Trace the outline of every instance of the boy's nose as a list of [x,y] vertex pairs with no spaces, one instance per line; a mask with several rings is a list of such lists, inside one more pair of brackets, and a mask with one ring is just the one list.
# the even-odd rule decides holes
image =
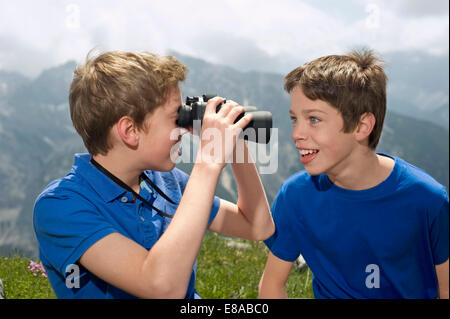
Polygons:
[[299,140],[304,140],[307,138],[307,134],[306,130],[301,126],[302,125],[296,124],[297,125],[293,128],[291,136],[294,141]]

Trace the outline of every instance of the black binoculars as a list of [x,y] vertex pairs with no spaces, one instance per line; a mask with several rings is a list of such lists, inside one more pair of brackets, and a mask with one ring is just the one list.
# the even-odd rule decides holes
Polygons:
[[[241,119],[246,113],[252,113],[252,119],[248,125],[243,130],[242,134],[244,139],[247,140],[259,143],[269,143],[271,134],[272,124],[272,114],[267,111],[258,111],[256,107],[252,106],[244,107],[245,112],[241,113],[236,119],[235,123]],[[215,94],[205,94],[202,96],[186,97],[186,103],[178,108],[178,114],[177,125],[184,128],[193,127],[195,120],[202,122],[206,106],[208,100],[216,96]],[[218,106],[216,110],[218,112],[223,104],[226,103],[226,100]]]

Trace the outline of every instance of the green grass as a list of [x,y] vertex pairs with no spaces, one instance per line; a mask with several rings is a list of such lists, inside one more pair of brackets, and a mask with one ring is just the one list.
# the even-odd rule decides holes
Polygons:
[[0,256],[0,278],[3,282],[5,291],[5,297],[8,299],[52,299],[56,298],[48,280],[48,279],[39,274],[36,278],[28,268],[31,259],[17,256],[8,258]]
[[[198,260],[196,288],[202,298],[213,299],[222,299],[227,298],[238,299],[257,298],[258,294],[258,285],[266,263],[268,250],[262,242],[257,242],[238,239],[234,239],[231,241],[249,245],[249,248],[244,248],[230,247],[229,243],[231,240],[213,233],[208,232],[205,236]],[[311,284],[312,280],[312,272],[308,269],[301,272],[293,269],[287,283],[287,290],[289,298],[314,298]]]
[[[198,260],[196,288],[202,298],[211,299],[236,299],[257,298],[259,280],[264,269],[267,257],[267,249],[263,243],[243,240],[226,238],[213,233],[208,232],[205,236]],[[28,267],[31,259],[17,256],[8,258],[0,256],[0,278],[4,282],[6,299],[54,299],[55,295],[49,283],[48,279],[39,275],[35,277]],[[289,298],[314,298],[311,286],[312,273],[308,270],[301,272],[293,270],[287,284]],[[249,248],[229,247],[229,241],[249,245]]]

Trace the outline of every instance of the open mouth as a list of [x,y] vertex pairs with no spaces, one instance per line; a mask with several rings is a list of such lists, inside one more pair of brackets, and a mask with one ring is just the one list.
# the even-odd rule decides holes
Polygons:
[[303,164],[307,164],[311,162],[317,155],[319,151],[320,150],[312,149],[299,149],[299,152],[301,156],[300,159]]

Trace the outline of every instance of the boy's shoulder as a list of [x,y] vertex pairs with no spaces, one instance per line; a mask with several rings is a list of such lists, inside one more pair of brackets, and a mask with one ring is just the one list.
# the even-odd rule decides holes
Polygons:
[[78,193],[78,192],[83,193],[82,189],[85,187],[83,184],[82,180],[71,172],[63,177],[57,179],[50,182],[38,196],[36,201],[40,200],[47,197],[63,197],[65,193],[73,192]]
[[[81,195],[90,193],[101,184],[101,180],[90,171],[91,166],[89,163],[91,156],[86,153],[78,153],[74,155],[74,160],[73,165],[69,172],[64,176],[50,182],[38,196],[35,202],[38,202],[45,198],[63,198],[67,195],[76,193]],[[95,182],[95,185],[91,185],[90,182]],[[93,166],[91,170],[94,170]]]
[[57,224],[65,223],[70,220],[72,223],[77,215],[73,212],[80,211],[95,211],[95,206],[92,200],[94,192],[84,185],[81,178],[77,177],[72,172],[63,177],[50,182],[38,196],[35,201],[33,211],[33,224],[37,233],[48,231],[48,227],[56,227]]
[[413,190],[419,191],[426,195],[426,194],[440,196],[446,196],[446,188],[429,174],[422,169],[414,165],[399,157],[395,157],[396,163],[400,172],[400,177],[398,180],[399,186],[398,184],[399,189]]

